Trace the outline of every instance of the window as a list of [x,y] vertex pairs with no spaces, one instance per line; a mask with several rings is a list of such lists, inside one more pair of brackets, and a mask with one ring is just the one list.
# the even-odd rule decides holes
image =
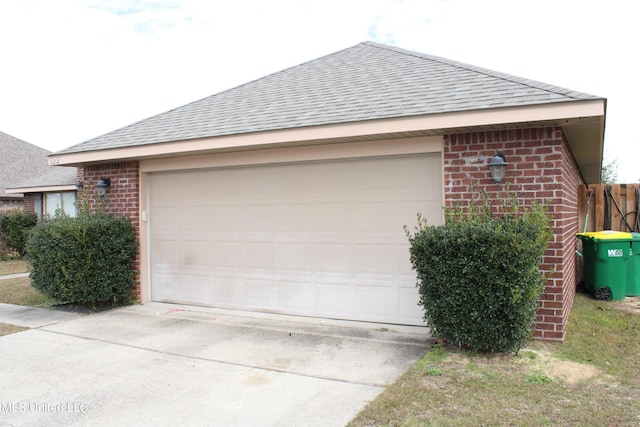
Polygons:
[[71,192],[51,193],[45,193],[45,211],[46,215],[52,218],[55,217],[56,210],[60,209],[68,215],[72,217],[76,217],[76,191],[69,191]]

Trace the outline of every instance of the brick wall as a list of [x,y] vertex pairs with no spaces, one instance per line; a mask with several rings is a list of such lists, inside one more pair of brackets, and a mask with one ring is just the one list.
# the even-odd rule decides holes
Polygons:
[[[548,201],[554,235],[545,254],[541,268],[546,271],[555,270],[547,283],[536,318],[534,336],[545,340],[563,340],[566,333],[566,325],[575,294],[575,236],[578,221],[577,208],[577,187],[582,181],[577,166],[560,127],[551,127],[500,131],[475,132],[445,135],[443,156],[444,166],[445,206],[463,205],[471,199],[471,181],[477,191],[484,189],[492,198],[505,189],[504,183],[509,183],[509,189],[526,205],[530,205],[533,200]],[[490,177],[488,162],[498,149],[506,156],[507,166],[505,178],[501,184],[494,183]]]
[[[136,161],[96,165],[92,165],[82,168],[78,168],[78,181],[83,182],[83,189],[77,193],[77,204],[79,212],[86,205],[94,213],[98,208],[112,214],[129,218],[136,232],[136,236],[140,236],[139,205],[139,165]],[[96,183],[102,178],[111,178],[111,184],[104,199],[100,200],[97,195]],[[134,284],[134,291],[136,298],[140,299],[140,279],[137,273]],[[138,252],[133,267],[136,271],[140,271],[140,260]]]
[[31,212],[35,212],[35,203],[36,201],[35,194],[31,193],[28,193],[24,195],[23,205],[23,209],[26,211]]

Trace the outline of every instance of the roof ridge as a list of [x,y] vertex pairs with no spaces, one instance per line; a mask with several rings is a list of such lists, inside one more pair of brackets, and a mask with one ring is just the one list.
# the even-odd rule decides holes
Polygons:
[[[368,41],[363,43],[378,48],[437,62],[457,68],[467,70],[513,83],[521,84],[536,89],[565,96],[573,99],[602,98],[591,94],[575,91],[559,86],[550,84],[535,80],[500,72],[494,70],[457,61],[434,55],[426,54],[401,48],[395,46],[378,43],[372,41]],[[571,94],[578,94],[582,96],[576,96]]]

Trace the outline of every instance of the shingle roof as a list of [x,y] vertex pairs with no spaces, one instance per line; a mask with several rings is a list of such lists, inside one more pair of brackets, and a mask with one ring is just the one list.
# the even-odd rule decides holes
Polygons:
[[59,154],[134,146],[218,136],[319,125],[503,107],[513,107],[602,98],[445,59],[372,42],[364,42],[350,48],[301,64],[138,122],[115,131],[61,151]]
[[16,194],[7,194],[4,188],[9,188],[13,183],[25,180],[43,174],[48,168],[48,156],[50,152],[34,145],[2,132],[0,132],[0,197],[5,198],[19,198],[23,196]]
[[63,186],[74,185],[77,181],[77,168],[73,167],[49,166],[43,174],[18,182],[13,183],[6,188],[16,189],[57,186]]

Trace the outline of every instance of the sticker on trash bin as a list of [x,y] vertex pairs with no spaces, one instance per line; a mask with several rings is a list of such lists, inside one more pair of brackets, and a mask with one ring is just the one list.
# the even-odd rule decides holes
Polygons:
[[608,249],[608,257],[622,257],[624,256],[624,252],[623,249]]

